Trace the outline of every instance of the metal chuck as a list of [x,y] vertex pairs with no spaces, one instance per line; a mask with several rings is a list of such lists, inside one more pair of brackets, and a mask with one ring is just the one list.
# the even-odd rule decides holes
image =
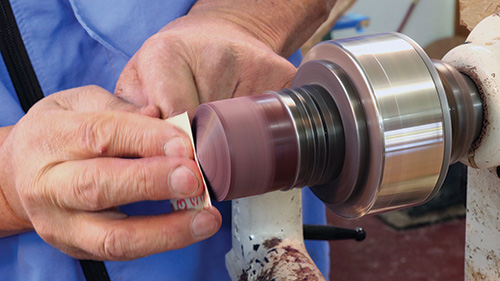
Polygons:
[[226,200],[296,187],[310,186],[314,193],[335,213],[344,217],[359,217],[365,214],[390,210],[420,204],[430,199],[443,183],[449,165],[464,157],[481,130],[482,112],[481,101],[473,82],[450,66],[440,61],[432,62],[418,45],[407,37],[396,32],[324,42],[310,50],[298,70],[291,88],[256,96],[238,98],[203,104],[196,110],[194,119],[195,137],[200,163],[206,178],[217,200]]

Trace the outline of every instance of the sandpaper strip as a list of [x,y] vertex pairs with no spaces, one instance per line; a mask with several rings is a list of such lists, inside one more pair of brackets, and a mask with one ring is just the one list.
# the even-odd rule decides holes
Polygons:
[[[203,176],[202,176],[204,192],[202,195],[196,197],[179,199],[170,199],[172,210],[199,209],[211,207],[211,202],[209,194],[205,180]],[[178,115],[164,120],[177,127],[183,131],[189,136],[194,154],[194,157],[200,174],[202,174],[196,151],[192,134],[190,121],[187,112]]]

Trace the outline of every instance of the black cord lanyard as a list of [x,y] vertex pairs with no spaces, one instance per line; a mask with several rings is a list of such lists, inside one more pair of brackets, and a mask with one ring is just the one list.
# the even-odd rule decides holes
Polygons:
[[[4,60],[7,69],[23,110],[27,112],[37,101],[41,100],[44,96],[28,55],[17,25],[9,0],[0,0],[0,50]],[[87,281],[110,281],[107,271],[103,262],[86,260],[80,260],[82,269]]]
[[0,50],[23,110],[27,112],[31,106],[44,97],[40,86],[30,61],[19,31],[10,4],[8,0],[0,0]]

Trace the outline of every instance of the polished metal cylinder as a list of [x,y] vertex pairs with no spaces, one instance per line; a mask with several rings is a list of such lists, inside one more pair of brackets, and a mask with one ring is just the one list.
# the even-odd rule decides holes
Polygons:
[[[437,72],[429,59],[418,45],[404,35],[393,33],[325,42],[314,47],[305,57],[303,65],[312,64],[330,64],[343,70],[353,86],[353,92],[345,92],[329,85],[329,80],[299,69],[293,84],[294,87],[313,84],[320,84],[337,100],[349,100],[360,101],[352,111],[342,115],[342,121],[354,114],[364,136],[360,139],[359,129],[356,133],[346,133],[346,142],[363,143],[362,154],[346,152],[346,159],[362,159],[355,169],[356,184],[350,186],[342,185],[334,187],[347,190],[348,197],[340,200],[330,193],[331,183],[313,187],[313,191],[323,200],[330,209],[344,217],[358,217],[368,213],[380,212],[423,203],[435,193],[444,180],[448,168],[451,151],[451,119],[448,113],[448,105],[444,89]],[[353,125],[344,122],[344,131]]]
[[[339,109],[345,134],[346,151],[345,163],[356,159],[364,159],[357,165],[341,172],[357,179],[355,184],[329,182],[310,187],[333,212],[345,217],[358,217],[368,213],[376,213],[421,204],[431,199],[437,192],[445,179],[449,165],[458,161],[467,154],[482,128],[482,105],[477,88],[472,80],[444,62],[436,61],[432,62],[416,43],[402,34],[388,33],[326,42],[316,46],[308,53],[295,78],[292,86],[320,85],[331,94]],[[339,88],[331,69],[339,68],[344,74],[343,84],[349,84],[347,88]],[[350,142],[364,146],[357,148],[355,153],[348,149]],[[354,119],[357,126],[351,125]]]

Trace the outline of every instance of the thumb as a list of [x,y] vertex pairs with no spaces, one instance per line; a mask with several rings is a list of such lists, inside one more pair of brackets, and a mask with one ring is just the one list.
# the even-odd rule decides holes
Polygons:
[[[167,37],[162,39],[162,44],[157,43],[158,40],[149,40],[133,58],[126,67],[119,78],[115,92],[120,98],[134,104],[142,106],[149,104],[153,104],[158,106],[160,110],[160,117],[163,119],[174,116],[186,111],[192,119],[195,108],[200,104],[196,83],[192,72],[188,62],[184,60],[184,56],[179,54],[179,50],[173,51],[175,40],[171,40]],[[161,45],[161,49],[156,45]]]

